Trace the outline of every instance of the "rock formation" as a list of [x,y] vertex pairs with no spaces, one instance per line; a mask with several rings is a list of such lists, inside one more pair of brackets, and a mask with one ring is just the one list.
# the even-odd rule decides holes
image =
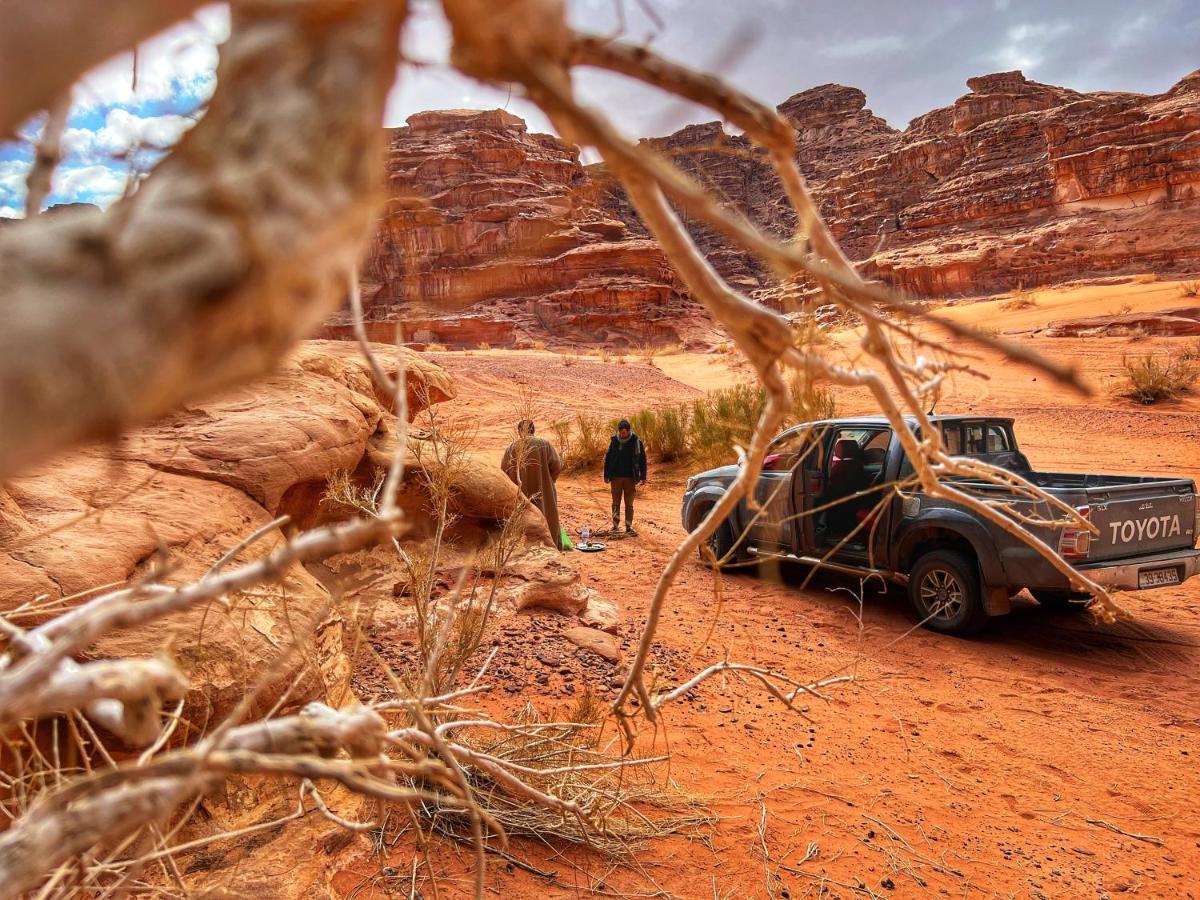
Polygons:
[[[797,128],[797,162],[837,237],[865,272],[919,295],[968,295],[1132,272],[1189,273],[1200,267],[1200,71],[1159,96],[1106,92],[1085,94],[1028,80],[1018,71],[969,79],[970,93],[897,131],[867,109],[863,91],[831,83],[797,93],[777,108]],[[622,191],[602,165],[581,167],[577,149],[549,135],[529,134],[522,120],[503,111],[448,110],[416,114],[392,132],[389,161],[391,199],[361,273],[371,339],[392,342],[397,321],[404,321],[406,341],[419,344],[525,346],[538,339],[561,343],[651,343],[698,336],[702,321]],[[681,168],[758,224],[783,237],[796,223],[762,151],[714,121],[643,142],[673,159]],[[703,251],[720,273],[743,290],[766,289],[772,279],[761,262],[701,225],[684,219]],[[349,318],[341,312],[324,329],[328,337],[349,337]]]
[[1135,312],[1052,321],[1048,323],[1043,333],[1050,337],[1112,336],[1135,334],[1172,337],[1200,335],[1200,307],[1190,306],[1155,311]]
[[[579,163],[578,149],[551,136],[529,133],[522,119],[503,111],[449,110],[416,114],[391,134],[388,163],[391,199],[362,270],[362,289],[370,337],[393,342],[395,320],[404,319],[408,341],[473,347],[481,343],[505,347],[539,338],[640,344],[678,340],[678,312],[685,303],[672,269],[654,242],[632,235],[626,225],[596,204],[597,190]],[[326,325],[326,336],[347,337],[349,320],[343,314]]]
[[[397,432],[391,397],[377,391],[356,345],[339,341],[306,341],[275,375],[182,410],[123,438],[117,445],[76,450],[0,486],[0,610],[11,611],[40,597],[42,604],[153,574],[172,584],[197,580],[235,544],[284,513],[293,519],[284,530],[274,529],[241,556],[243,560],[264,554],[285,539],[285,529],[307,528],[346,517],[350,511],[324,499],[329,478],[339,472],[370,483],[376,469],[389,463]],[[343,635],[343,622],[326,586],[332,578],[354,586],[357,603],[392,598],[396,553],[390,546],[332,558],[324,565],[292,569],[283,581],[163,620],[162,624],[108,635],[88,652],[94,656],[152,656],[169,648],[192,680],[183,716],[197,730],[225,716],[266,671],[273,674],[258,696],[257,709],[267,710],[287,692],[288,709],[317,698],[338,707],[349,700],[351,662],[343,647],[358,631]],[[572,614],[586,613],[593,594],[547,544],[545,521],[536,509],[518,512],[518,490],[495,465],[468,457],[450,476],[453,523],[445,539],[470,551],[484,545],[496,522],[514,515],[519,540],[512,579],[497,611],[536,606]],[[405,482],[399,498],[407,526],[401,541],[418,553],[432,532],[426,476],[432,466],[421,445],[430,438],[415,428],[409,440]],[[410,415],[454,397],[455,390],[445,370],[405,350]],[[286,648],[310,631],[315,633],[315,651],[289,666],[280,665]],[[377,346],[380,359],[395,372],[395,347]],[[46,618],[36,607],[16,620],[23,625]],[[596,617],[611,614],[610,606],[597,599]],[[446,552],[448,570],[462,556]]]
[[[1163,273],[1196,271],[1200,257],[1200,72],[1194,73],[1160,96],[1107,92],[1084,94],[1027,80],[1019,71],[970,79],[969,93],[947,107],[924,114],[899,133],[865,109],[865,96],[855,89],[830,84],[797,94],[777,107],[798,130],[797,160],[832,227],[852,259],[870,260],[864,271],[919,294],[971,294],[1127,272],[1152,271]],[[785,236],[794,225],[762,154],[740,136],[727,134],[717,122],[648,141],[755,221]],[[759,262],[702,228],[690,225],[699,243],[720,271],[747,289],[766,285],[766,275]],[[591,172],[606,188],[605,206],[635,229],[640,227],[625,198],[598,166]]]

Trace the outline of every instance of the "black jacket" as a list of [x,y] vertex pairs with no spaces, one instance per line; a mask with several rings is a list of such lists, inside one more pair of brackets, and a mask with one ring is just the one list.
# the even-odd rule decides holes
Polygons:
[[630,438],[622,445],[617,434],[612,437],[605,457],[604,468],[604,477],[606,481],[615,478],[632,478],[639,482],[645,480],[648,472],[647,459],[643,443],[635,433],[631,433]]

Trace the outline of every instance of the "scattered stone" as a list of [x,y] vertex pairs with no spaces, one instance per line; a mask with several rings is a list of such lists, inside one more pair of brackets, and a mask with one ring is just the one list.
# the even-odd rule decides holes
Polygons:
[[616,664],[621,658],[621,651],[618,640],[609,633],[585,626],[576,626],[564,631],[563,636],[580,648]]

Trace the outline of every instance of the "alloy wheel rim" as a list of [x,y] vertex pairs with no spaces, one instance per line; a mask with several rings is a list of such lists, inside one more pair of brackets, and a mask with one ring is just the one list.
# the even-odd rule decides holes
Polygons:
[[922,604],[932,618],[947,621],[955,619],[961,612],[965,605],[965,589],[956,574],[946,569],[936,568],[926,573],[920,581],[919,593]]

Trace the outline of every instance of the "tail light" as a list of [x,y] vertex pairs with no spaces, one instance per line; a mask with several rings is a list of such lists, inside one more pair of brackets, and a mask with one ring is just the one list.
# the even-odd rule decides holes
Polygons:
[[1193,544],[1200,536],[1200,495],[1196,495],[1194,498],[1195,507],[1193,531]]
[[[1067,526],[1062,532],[1059,542],[1059,554],[1065,559],[1085,559],[1089,554],[1092,534],[1087,528],[1075,526]],[[1091,521],[1090,507],[1083,506],[1076,509],[1077,513],[1087,521]]]

